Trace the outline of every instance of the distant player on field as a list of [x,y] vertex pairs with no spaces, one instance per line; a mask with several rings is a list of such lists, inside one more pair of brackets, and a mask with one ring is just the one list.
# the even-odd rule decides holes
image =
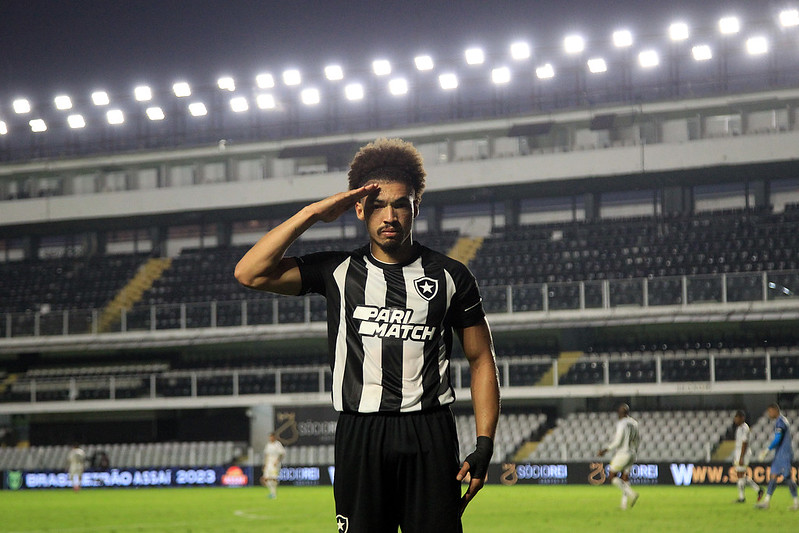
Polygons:
[[629,472],[636,458],[640,440],[637,420],[629,416],[630,409],[627,404],[621,404],[617,410],[619,420],[616,425],[614,439],[598,452],[599,457],[604,456],[608,450],[615,450],[610,466],[609,477],[613,485],[620,489],[622,493],[621,502],[621,509],[625,510],[634,506],[640,495],[630,487],[629,480]]
[[763,489],[747,475],[747,470],[752,453],[749,446],[750,434],[750,426],[745,422],[746,416],[744,411],[738,410],[734,416],[733,423],[736,428],[735,437],[735,448],[733,458],[733,463],[737,476],[738,496],[737,503],[745,503],[745,488],[747,485],[757,492],[757,501],[760,501],[764,493]]
[[760,461],[764,460],[771,450],[775,451],[770,471],[770,478],[765,498],[759,503],[754,506],[759,509],[769,509],[771,497],[775,491],[778,477],[783,476],[787,483],[794,502],[790,509],[799,511],[799,499],[797,495],[797,486],[791,477],[791,465],[793,457],[790,426],[785,416],[781,414],[778,404],[772,403],[767,410],[769,418],[775,421],[775,434],[770,446],[759,454]]
[[80,448],[78,444],[74,443],[68,455],[68,474],[74,491],[79,491],[81,487],[81,480],[84,472],[84,468],[86,457],[84,450]]
[[266,445],[264,451],[264,462],[262,479],[262,483],[269,489],[270,493],[269,497],[274,500],[277,495],[276,490],[278,483],[279,475],[282,461],[285,455],[285,449],[281,442],[278,441],[274,432],[269,434],[269,441]]

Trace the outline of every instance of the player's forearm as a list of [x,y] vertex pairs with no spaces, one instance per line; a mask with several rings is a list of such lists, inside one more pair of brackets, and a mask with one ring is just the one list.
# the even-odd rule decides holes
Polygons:
[[278,267],[287,250],[293,242],[317,221],[317,215],[310,206],[304,208],[287,220],[271,230],[265,235],[244,255],[235,268],[235,278],[243,285],[256,289],[278,271]]
[[497,371],[493,356],[490,352],[487,356],[479,358],[471,363],[471,393],[476,425],[476,435],[494,438],[498,421],[500,406],[500,398]]

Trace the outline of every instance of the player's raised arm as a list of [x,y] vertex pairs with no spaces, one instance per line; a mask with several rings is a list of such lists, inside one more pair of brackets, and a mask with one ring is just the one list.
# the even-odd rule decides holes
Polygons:
[[287,249],[298,237],[318,221],[332,222],[354,206],[360,199],[380,188],[375,184],[370,184],[359,188],[339,193],[305,207],[293,216],[264,235],[242,258],[236,266],[234,276],[243,285],[249,288],[282,294],[295,295],[299,293],[302,287],[302,281],[296,260],[284,257]]

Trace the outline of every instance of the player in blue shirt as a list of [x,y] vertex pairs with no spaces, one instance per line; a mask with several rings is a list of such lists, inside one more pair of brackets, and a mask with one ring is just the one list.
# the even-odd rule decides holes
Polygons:
[[770,499],[775,490],[778,477],[782,476],[787,482],[794,502],[790,510],[799,510],[799,499],[797,495],[797,486],[791,475],[791,466],[793,457],[790,426],[786,417],[781,414],[779,406],[776,403],[769,405],[767,412],[770,419],[775,421],[775,436],[768,448],[762,451],[759,458],[764,461],[770,451],[774,450],[774,456],[771,466],[769,482],[766,495],[762,502],[754,506],[759,509],[768,509],[770,505]]

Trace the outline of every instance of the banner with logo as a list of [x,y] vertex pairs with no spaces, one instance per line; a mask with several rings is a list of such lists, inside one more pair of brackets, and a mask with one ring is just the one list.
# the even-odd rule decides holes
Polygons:
[[[81,478],[81,488],[119,488],[208,486],[237,487],[253,485],[253,467],[229,466],[231,467],[210,467],[135,469],[112,469],[104,471],[86,471]],[[45,489],[71,488],[72,484],[68,474],[62,471],[43,471],[9,470],[3,474],[3,488],[10,490]]]
[[336,426],[339,414],[330,406],[299,407],[295,406],[274,407],[274,426],[277,439],[285,446],[303,446],[330,445],[334,444]]

